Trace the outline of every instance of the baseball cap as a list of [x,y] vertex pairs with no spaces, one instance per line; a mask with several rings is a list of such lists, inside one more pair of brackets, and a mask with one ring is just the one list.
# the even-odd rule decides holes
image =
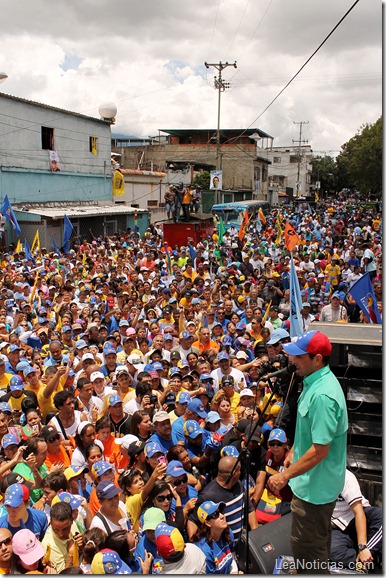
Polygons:
[[4,449],[12,445],[18,445],[19,441],[18,443],[17,437],[12,434],[5,434],[2,439],[1,444],[2,448]]
[[103,460],[99,460],[92,465],[91,472],[97,477],[99,477],[109,470],[114,470],[114,469],[113,465],[108,462]]
[[163,366],[161,362],[159,361],[157,361],[152,364],[153,365],[153,369],[154,371],[163,370]]
[[340,293],[339,291],[335,291],[332,295],[331,298],[336,298],[340,299]]
[[81,339],[79,339],[75,344],[75,348],[78,349],[82,349],[87,347],[88,346],[85,340]]
[[181,359],[181,356],[179,352],[177,351],[175,351],[171,353],[170,357],[171,361],[173,359]]
[[139,454],[143,451],[144,451],[146,444],[146,442],[138,440],[133,442],[132,442],[128,445],[127,450],[129,455],[133,457],[134,456]]
[[222,448],[220,452],[221,457],[236,457],[236,459],[239,455],[239,452],[236,447],[231,445],[227,445]]
[[188,420],[184,423],[183,428],[186,437],[189,437],[193,439],[197,438],[198,436],[199,435],[203,433],[203,429],[199,426],[198,422],[193,420]]
[[127,357],[126,361],[133,365],[137,365],[142,363],[142,361],[141,357],[137,354],[131,354]]
[[103,481],[98,484],[96,488],[96,493],[99,500],[102,499],[109,499],[114,497],[120,493],[122,492],[122,490],[112,482],[108,481]]
[[161,557],[169,560],[178,559],[184,551],[185,547],[183,536],[177,528],[170,526],[164,522],[162,522],[156,527],[155,531],[156,547]]
[[31,374],[34,373],[38,372],[37,371],[34,367],[30,366],[28,366],[23,370],[23,374],[25,378],[26,377]]
[[0,491],[4,494],[9,486],[18,483],[18,484],[22,484],[26,486],[30,489],[34,484],[34,483],[35,482],[26,480],[24,477],[17,473],[11,471],[10,473],[5,476],[4,477],[1,481],[0,484]]
[[22,372],[30,366],[29,362],[26,360],[21,360],[16,366],[16,371],[18,372]]
[[115,551],[108,549],[102,549],[95,555],[91,563],[91,568],[92,574],[131,574],[132,571],[129,567],[120,557]]
[[165,454],[165,453],[160,445],[156,442],[148,442],[145,447],[145,455],[150,458],[157,453]]
[[168,464],[166,472],[166,475],[168,475],[172,477],[179,477],[187,473],[185,471],[181,462],[177,460],[171,460]]
[[72,331],[72,330],[71,326],[65,325],[67,326],[63,326],[62,329],[62,333],[70,331]]
[[225,503],[223,502],[216,503],[212,501],[204,501],[197,509],[197,517],[200,522],[203,523],[207,520],[208,516],[210,516],[215,513],[219,509],[223,513],[225,509]]
[[188,368],[189,368],[189,363],[185,360],[179,360],[177,366],[179,369]]
[[105,379],[105,377],[103,373],[99,371],[94,371],[96,372],[91,373],[90,378],[90,382],[92,382],[99,378],[100,379]]
[[16,351],[20,351],[22,349],[16,344],[11,344],[9,348],[9,353],[12,353]]
[[248,360],[248,356],[246,352],[244,351],[238,351],[236,355],[236,356],[237,359],[241,359]]
[[306,308],[311,308],[311,306],[309,302],[304,302],[302,305],[303,308],[308,307]]
[[7,402],[0,402],[0,412],[7,413],[7,412],[12,413],[12,409],[9,403]]
[[204,373],[199,377],[199,381],[202,382],[209,381],[209,379],[212,383],[214,380],[214,379],[211,375],[211,374]]
[[254,394],[251,389],[247,388],[241,390],[239,396],[240,394],[240,398],[242,397],[251,396],[249,397],[254,397]]
[[82,503],[83,499],[79,496],[76,496],[68,492],[59,492],[53,499],[51,505],[52,506],[57,503],[63,502],[69,504],[73,510],[78,509]]
[[113,347],[107,346],[108,347],[104,347],[103,352],[105,356],[112,354],[117,355],[117,352]]
[[51,425],[47,425],[42,428],[39,435],[45,439],[46,440],[55,436],[59,433],[57,429],[53,426]]
[[232,375],[226,375],[222,377],[220,384],[221,387],[228,385],[234,385],[234,379]]
[[173,335],[172,335],[169,333],[165,334],[164,335],[164,341],[168,341],[171,340],[169,341],[173,340]]
[[34,565],[37,562],[44,556],[45,552],[44,548],[35,535],[31,530],[24,528],[15,533],[12,539],[13,552],[18,556],[25,565],[30,566]]
[[184,330],[180,333],[179,338],[182,339],[187,339],[193,337],[189,332],[190,331]]
[[290,335],[286,330],[281,328],[278,328],[273,331],[269,340],[266,345],[274,345],[280,341],[282,339],[288,338],[291,336]]
[[24,502],[30,499],[30,492],[27,486],[20,483],[16,483],[9,486],[6,491],[4,498],[4,503],[3,501],[4,506],[18,507]]
[[224,351],[221,351],[218,355],[218,361],[227,360],[229,359],[229,355]]
[[[176,396],[174,392],[170,391],[166,394],[165,398],[164,403],[169,406],[170,405],[174,405],[176,401]],[[190,396],[189,397],[190,399]]]
[[269,435],[268,442],[276,440],[282,442],[280,443],[285,443],[287,442],[287,438],[286,434],[284,430],[280,428],[275,428],[273,429],[272,429]]
[[138,441],[138,437],[132,434],[126,434],[126,435],[120,438],[115,438],[115,443],[122,446],[123,448],[128,449],[132,443],[134,443]]
[[122,403],[122,400],[120,396],[116,394],[113,394],[109,396],[108,395],[107,404],[108,407],[112,407],[120,403]]
[[0,365],[2,365],[8,362],[8,360],[7,356],[6,356],[2,354],[0,354]]
[[327,357],[332,353],[332,346],[330,341],[327,336],[319,331],[314,330],[312,331],[308,331],[301,335],[297,340],[287,344],[284,344],[283,347],[286,353],[293,356],[298,356],[306,354],[306,353],[317,354]]
[[207,417],[207,413],[205,411],[204,407],[199,399],[195,398],[194,397],[187,405],[187,409],[192,412],[196,413],[199,417],[204,419]]
[[158,371],[153,370],[149,370],[149,374],[152,379],[156,379],[160,377],[157,372]]
[[71,480],[73,478],[78,476],[84,472],[85,474],[89,471],[87,467],[81,466],[69,466],[69,467],[65,469],[63,473],[67,480]]
[[216,423],[216,422],[221,420],[221,418],[217,411],[210,411],[207,416],[205,422],[208,423]]
[[162,422],[166,420],[170,420],[170,416],[169,415],[166,411],[162,410],[159,410],[154,414],[152,422],[154,424],[160,422]]
[[184,391],[180,391],[177,396],[176,399],[176,401],[182,404],[189,403],[191,399],[191,398],[188,392]]
[[172,377],[176,375],[180,375],[178,376],[182,377],[181,369],[178,367],[172,367],[170,370],[170,377]]
[[94,361],[94,357],[92,353],[88,352],[90,353],[84,353],[86,354],[82,355],[82,359],[81,357],[82,362],[87,360],[91,360]]
[[17,375],[13,375],[10,380],[9,385],[11,391],[22,391],[23,389],[23,383],[21,378]]
[[160,508],[152,507],[146,510],[143,516],[143,521],[142,532],[149,530],[155,530],[159,523],[166,521],[165,513]]

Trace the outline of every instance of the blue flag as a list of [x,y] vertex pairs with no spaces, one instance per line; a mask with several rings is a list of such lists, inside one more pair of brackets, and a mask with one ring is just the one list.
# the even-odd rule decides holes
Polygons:
[[65,253],[68,253],[70,249],[70,244],[69,242],[73,231],[73,227],[71,222],[67,215],[64,215],[64,222],[63,243],[63,249]]
[[25,256],[27,261],[32,261],[35,265],[35,260],[31,252],[31,250],[27,240],[25,238],[24,242],[24,246]]
[[302,306],[302,302],[298,278],[296,274],[292,253],[291,253],[290,276],[290,334],[291,338],[300,336],[304,332],[303,327],[301,313]]
[[8,195],[6,195],[0,210],[4,217],[10,221],[15,232],[15,234],[19,237],[21,233],[21,230],[15,215],[8,198]]
[[61,256],[61,252],[57,244],[55,237],[52,237],[53,240],[54,252],[55,253],[59,256]]
[[382,324],[382,319],[378,308],[376,299],[370,277],[368,273],[366,273],[353,285],[349,291],[351,295],[363,312],[371,324]]
[[262,225],[259,213],[257,214],[256,223],[256,231],[259,235],[260,231],[261,233]]
[[197,252],[196,251],[192,245],[189,245],[189,251],[190,259],[192,260],[193,268],[195,268],[195,260],[197,256]]

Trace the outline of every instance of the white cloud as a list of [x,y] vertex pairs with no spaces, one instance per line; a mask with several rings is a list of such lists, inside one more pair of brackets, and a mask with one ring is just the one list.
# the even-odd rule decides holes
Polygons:
[[213,86],[214,69],[206,70],[203,62],[237,61],[237,69],[224,69],[223,76],[232,85],[221,97],[221,125],[225,128],[258,127],[274,136],[276,145],[287,145],[299,137],[297,121],[308,121],[303,136],[315,150],[339,150],[342,144],[354,135],[363,123],[374,123],[382,113],[382,4],[377,0],[359,2],[321,49],[293,82],[267,111],[261,114],[352,5],[354,0],[307,2],[300,0],[262,0],[253,2],[233,0],[182,2],[175,0],[144,0],[140,3],[133,0],[84,0],[78,3],[59,0],[54,5],[46,0],[21,0],[16,4],[7,3],[2,9],[2,20],[8,24],[1,40],[0,67],[10,77],[0,88],[6,93],[97,117],[101,102],[116,102],[118,112],[114,132],[144,136],[155,134],[159,128],[215,128],[217,124],[217,93]]

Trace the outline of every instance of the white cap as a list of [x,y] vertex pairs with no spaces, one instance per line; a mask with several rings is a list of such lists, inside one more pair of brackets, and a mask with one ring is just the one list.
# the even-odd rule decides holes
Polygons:
[[120,438],[114,438],[115,442],[119,445],[122,445],[126,450],[133,443],[139,441],[139,439],[136,435],[128,434]]
[[92,353],[88,352],[90,353],[86,353],[81,357],[82,361],[89,360],[93,360],[94,362],[94,357]]
[[251,389],[247,388],[244,388],[244,389],[240,391],[240,398],[245,396],[249,396],[254,397],[254,394]]
[[99,371],[94,371],[96,372],[91,373],[90,377],[90,381],[93,382],[98,378],[105,379],[105,377],[103,373]]
[[248,356],[246,352],[242,351],[238,351],[236,355],[236,356],[237,359],[241,359],[248,360]]
[[142,361],[141,357],[137,354],[131,354],[127,357],[126,361],[131,364],[133,365],[137,365],[142,363]]

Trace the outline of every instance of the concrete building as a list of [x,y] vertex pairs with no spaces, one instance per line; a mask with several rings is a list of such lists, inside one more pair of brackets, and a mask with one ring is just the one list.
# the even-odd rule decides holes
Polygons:
[[[115,223],[122,232],[131,224],[133,210],[127,210],[124,205],[117,209],[112,198],[111,139],[111,120],[95,118],[5,94],[0,92],[0,202],[7,196],[14,210],[22,230],[22,239],[31,242],[36,229],[30,234],[29,221],[40,224],[41,241],[48,250],[52,249],[52,236],[46,230],[41,217],[48,216],[44,209],[54,211],[55,225],[59,225],[57,240],[59,246],[62,236],[63,216],[72,214],[71,209],[77,208],[79,233],[89,237],[88,228],[81,218],[87,214],[86,206],[93,207],[89,215],[95,222],[95,229],[105,234],[111,234]],[[6,243],[16,242],[12,228],[6,227]],[[141,227],[147,228],[148,212]],[[116,217],[116,211],[125,216],[122,220]],[[110,207],[114,216],[109,220]]]
[[311,146],[307,145],[302,146],[282,147],[271,147],[262,152],[270,162],[268,171],[269,185],[269,202],[276,205],[286,194],[289,201],[293,198],[303,197],[310,198],[311,194],[310,190],[312,167],[312,158],[313,158]]
[[[126,169],[166,172],[168,175],[161,187],[163,193],[169,184],[181,182],[189,185],[197,172],[215,169],[217,152],[216,130],[208,129],[160,129],[159,138],[153,137],[146,141],[142,138],[137,145],[131,140],[113,139],[113,151],[121,154],[121,165]],[[219,201],[248,200],[254,198],[265,200],[268,198],[268,167],[270,160],[259,151],[272,144],[274,138],[259,129],[221,129],[221,166],[223,173],[223,187]],[[213,203],[213,191],[207,194],[212,196]],[[261,148],[257,149],[257,141]]]

